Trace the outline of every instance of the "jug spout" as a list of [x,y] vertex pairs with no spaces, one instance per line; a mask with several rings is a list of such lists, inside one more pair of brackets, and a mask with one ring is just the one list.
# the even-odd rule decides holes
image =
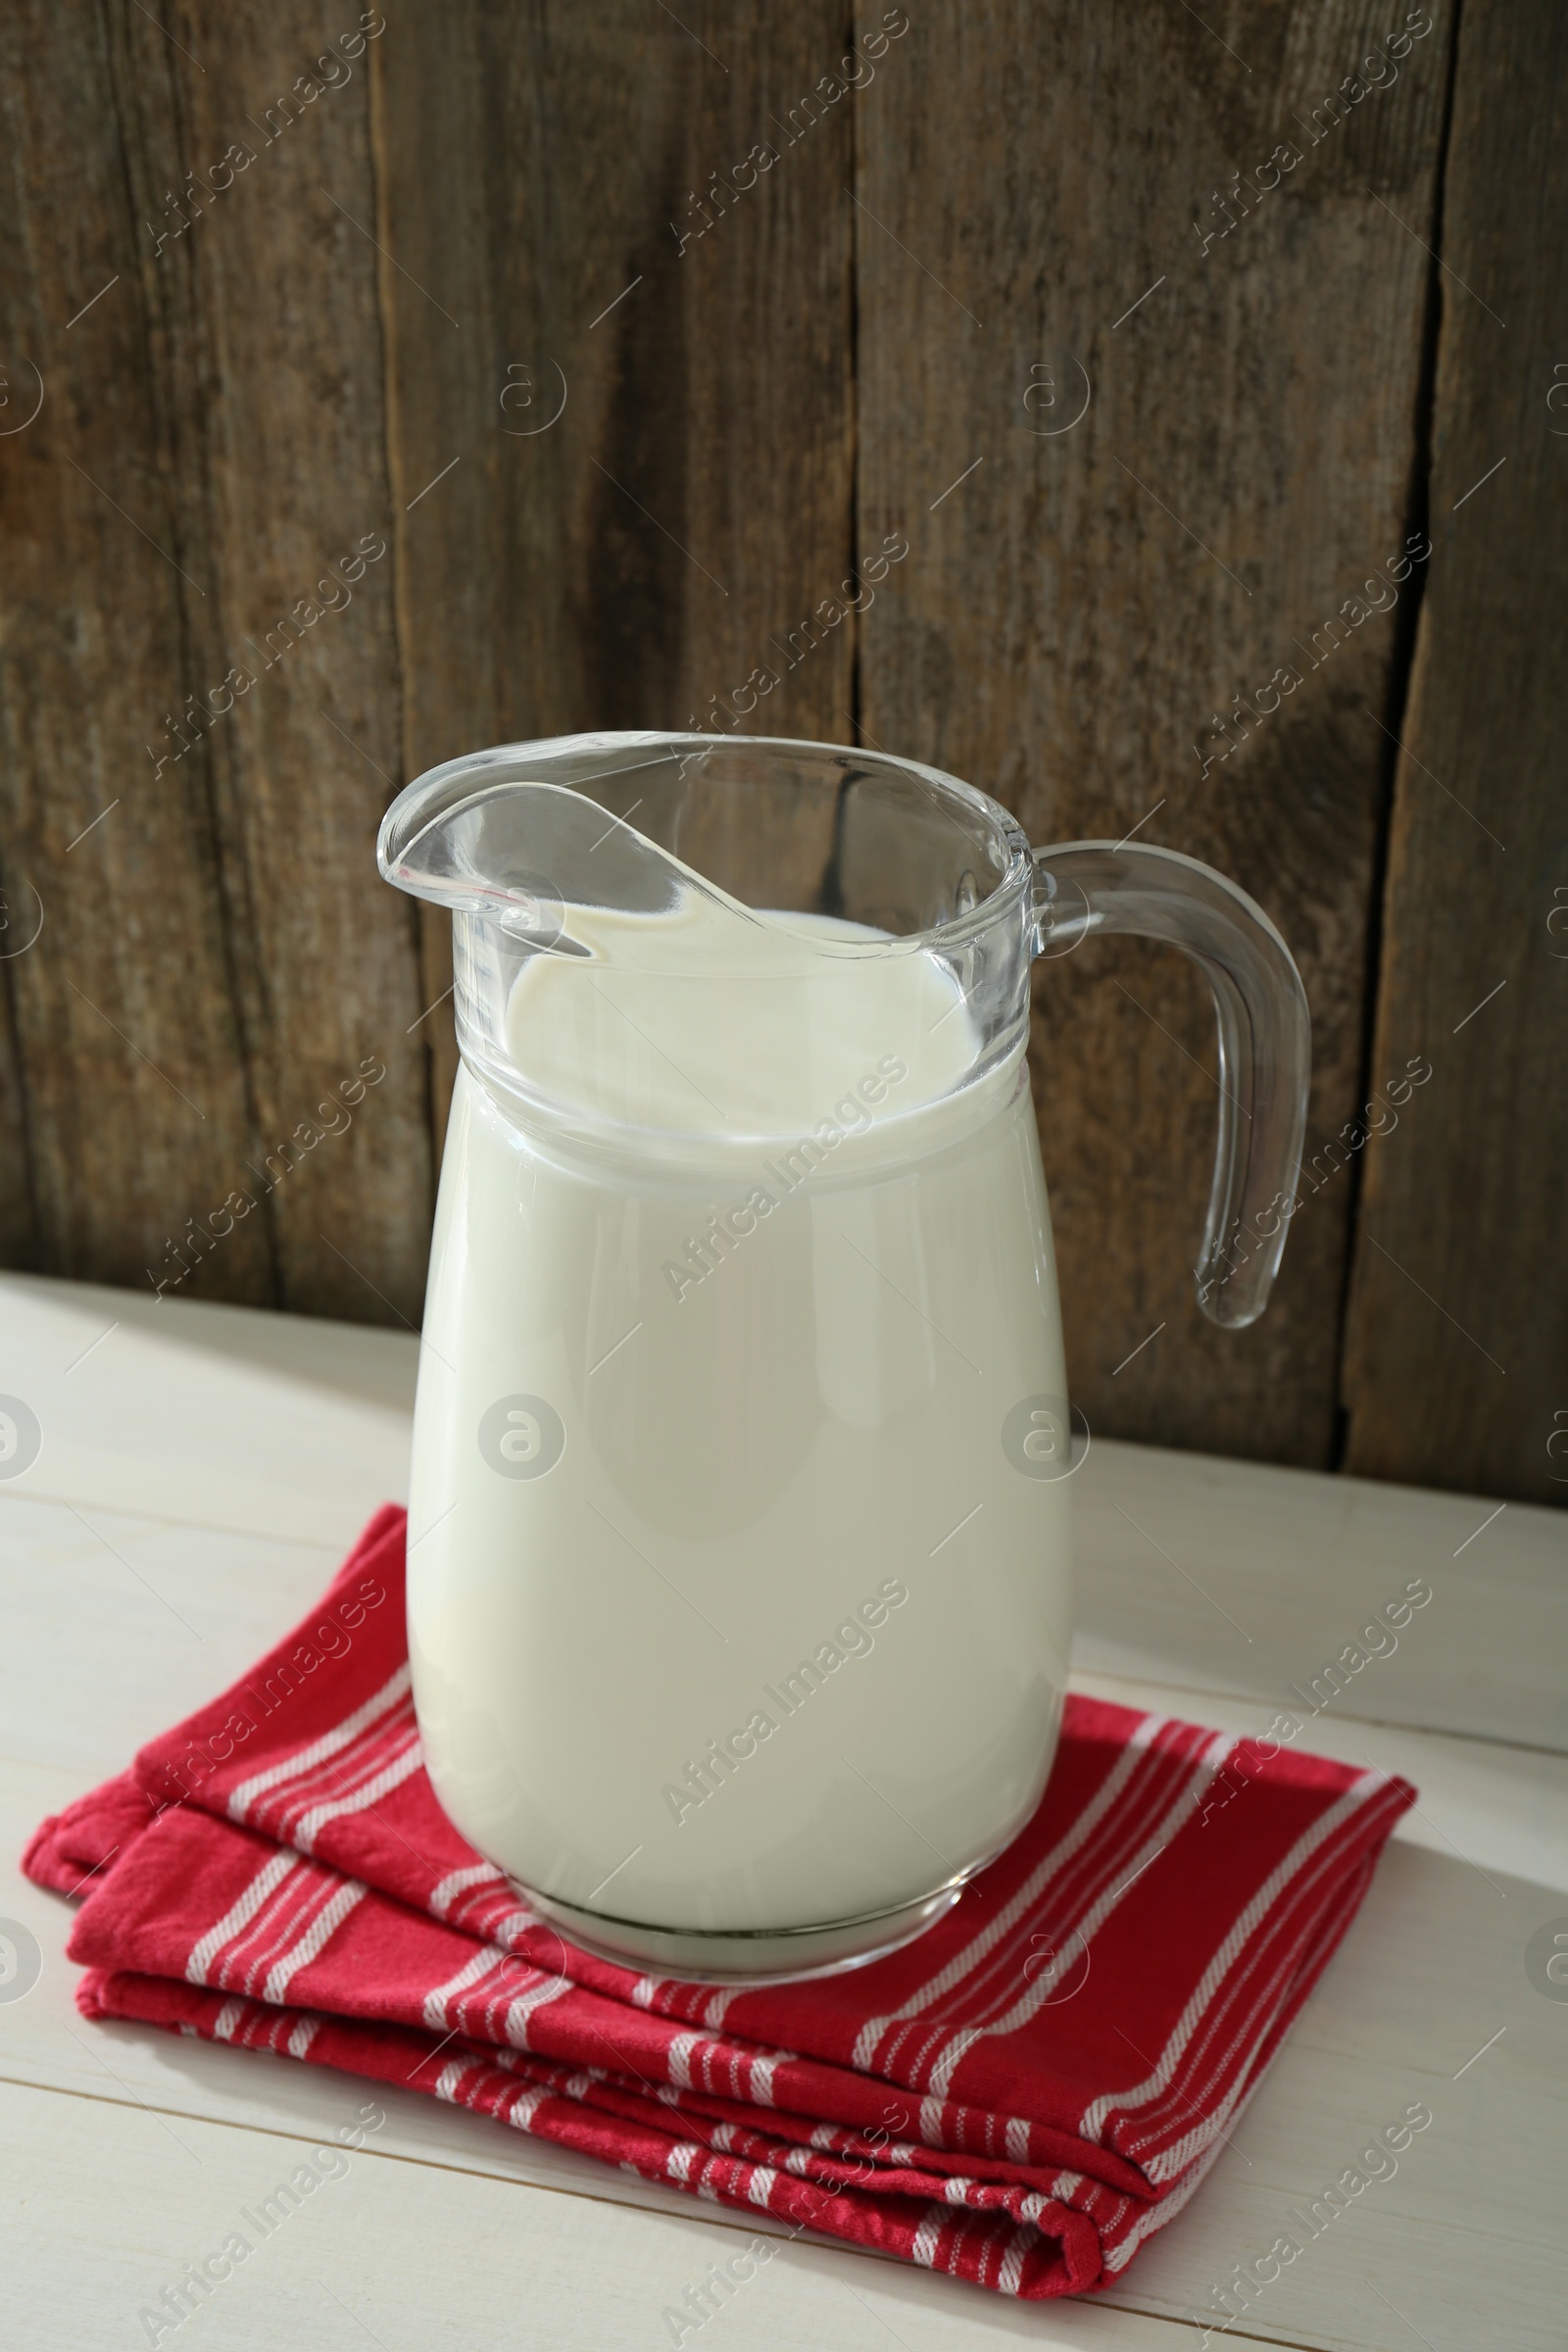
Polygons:
[[377,847],[380,869],[387,882],[458,915],[477,917],[541,950],[568,954],[604,953],[603,927],[573,917],[595,911],[637,918],[624,934],[625,945],[658,933],[661,918],[678,918],[700,900],[710,920],[755,930],[752,912],[722,893],[621,817],[582,793],[547,780],[525,776],[487,778],[475,761],[461,761],[453,792],[440,788],[444,770],[406,791],[386,813]]
[[[765,856],[769,833],[785,847],[793,803],[760,804],[734,772],[757,749],[683,739],[614,741],[619,764],[607,765],[591,738],[457,760],[410,787],[386,813],[378,858],[387,881],[453,913],[456,1018],[465,1062],[514,1108],[521,1102],[602,1147],[660,1152],[663,1137],[703,1138],[733,1147],[766,1138],[790,1147],[820,1129],[831,1139],[867,1116],[854,1090],[877,1086],[879,1064],[902,1070],[898,1102],[882,1118],[953,1096],[978,1071],[988,1018],[997,1031],[993,1058],[1001,1084],[1023,1042],[1025,868],[1021,843],[1002,939],[994,910],[974,907],[973,845],[949,821],[964,936],[950,949],[842,912],[842,890],[820,880],[804,906],[798,883]],[[908,820],[874,808],[874,872],[882,875]],[[763,853],[744,882],[763,903],[747,905],[679,852],[730,878],[759,837]],[[829,806],[828,856],[842,862]]]

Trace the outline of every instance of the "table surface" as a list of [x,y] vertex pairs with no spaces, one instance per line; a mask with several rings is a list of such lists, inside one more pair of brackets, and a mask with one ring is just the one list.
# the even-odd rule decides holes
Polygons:
[[[1105,2297],[1023,2306],[872,2255],[798,2237],[710,2326],[732,2350],[1004,2344],[1178,2352],[1215,2284],[1254,2258],[1408,2101],[1425,2099],[1434,2124],[1255,2303],[1233,2332],[1255,2343],[1441,2352],[1564,2346],[1568,2253],[1563,2211],[1568,2002],[1536,1989],[1525,1964],[1531,1936],[1568,1919],[1567,1521],[1547,1510],[1097,1442],[1079,1473],[1077,1689],[1238,1731],[1256,1730],[1413,1575],[1435,1598],[1310,1726],[1317,1750],[1403,1774],[1419,1788],[1356,1921],[1203,2187]],[[31,1992],[0,2005],[0,2157],[9,2238],[5,2337],[19,2347],[100,2347],[150,2341],[141,2312],[359,2107],[364,2085],[326,2071],[127,2026],[88,2027],[74,2009],[68,1905],[24,1882],[15,1862],[29,1830],[248,1665],[315,1597],[374,1504],[404,1494],[417,1341],[412,1336],[9,1275],[0,1279],[0,1393],[26,1400],[44,1431],[38,1459],[0,1488],[0,1565],[9,1637],[0,1659],[0,1915],[31,1930],[45,1957]],[[657,2188],[415,2093],[380,2091],[385,2127],[183,2324],[177,2340],[271,2352],[278,2346],[650,2348],[672,2340],[661,2314],[759,2222]]]

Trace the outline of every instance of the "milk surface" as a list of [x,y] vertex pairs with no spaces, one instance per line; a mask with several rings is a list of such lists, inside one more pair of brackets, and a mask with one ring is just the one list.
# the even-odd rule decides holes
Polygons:
[[953,1881],[1005,1843],[1038,1801],[1056,1732],[1069,1640],[1067,1483],[1023,1472],[1004,1429],[1022,1401],[1066,1391],[1050,1232],[1032,1105],[1021,1060],[967,1082],[977,1039],[952,973],[937,957],[818,917],[764,916],[745,938],[696,906],[674,923],[574,909],[571,930],[595,955],[533,956],[512,987],[504,1029],[519,1089],[494,1092],[465,1068],[457,1084],[440,1189],[420,1368],[411,1499],[409,1619],[416,1700],[435,1792],[468,1839],[538,1897],[597,1916],[613,1947],[636,1953],[642,1932],[766,1935],[892,1914]]

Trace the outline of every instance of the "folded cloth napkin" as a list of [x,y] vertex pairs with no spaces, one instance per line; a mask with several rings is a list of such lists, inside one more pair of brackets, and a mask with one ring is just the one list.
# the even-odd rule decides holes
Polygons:
[[405,1513],[387,1505],[371,1521],[317,1610],[230,1690],[142,1750],[130,1770],[41,1826],[24,1860],[37,1884],[85,1896],[68,1950],[89,1968],[76,1996],[86,2017],[133,2019],[409,2085],[701,2197],[872,2247],[1022,2298],[1081,2292],[1108,2282],[1194,2193],[1354,1914],[1409,1786],[1293,1750],[1290,1732],[1247,1742],[1167,1718],[1073,1697],[1047,1793],[1029,1825],[933,1928],[902,1951],[841,1976],[761,1989],[711,1988],[624,1969],[567,1945],[460,1836],[439,1808],[423,1769],[411,1697],[403,1604]]

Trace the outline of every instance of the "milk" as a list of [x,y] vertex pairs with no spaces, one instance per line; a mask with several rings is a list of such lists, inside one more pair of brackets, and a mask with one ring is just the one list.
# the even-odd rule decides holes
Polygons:
[[720,1975],[833,1962],[906,1935],[1019,1828],[1039,1798],[1056,1732],[1069,1638],[1067,1484],[1038,1471],[1066,1429],[1027,1401],[1065,1393],[1050,1223],[1022,1058],[975,1075],[976,1032],[947,964],[848,925],[789,914],[728,930],[693,902],[674,921],[573,909],[570,934],[595,953],[529,957],[507,998],[504,1030],[516,1087],[458,1077],[439,1194],[417,1397],[410,1522],[409,1625],[416,1700],[435,1792],[462,1832],[572,1936],[617,1953]]

